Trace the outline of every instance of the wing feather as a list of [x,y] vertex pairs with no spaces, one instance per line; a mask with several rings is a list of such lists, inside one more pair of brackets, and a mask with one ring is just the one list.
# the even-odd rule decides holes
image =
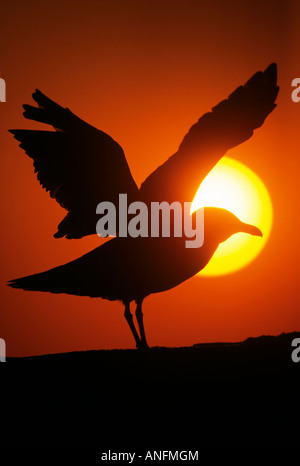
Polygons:
[[120,145],[108,135],[85,122],[72,113],[69,109],[62,107],[37,90],[32,96],[39,106],[24,105],[24,116],[29,119],[51,125],[56,131],[18,130],[9,130],[20,143],[20,147],[33,159],[34,170],[41,185],[68,213],[58,227],[55,237],[79,238],[96,232],[96,207],[100,201],[112,201],[117,207],[119,193],[128,193],[129,202],[138,197],[138,189],[129,169],[124,153]]
[[255,129],[261,126],[266,118],[276,106],[275,101],[279,89],[277,85],[277,69],[276,64],[272,64],[263,72],[259,71],[242,86],[238,87],[228,98],[212,108],[212,111],[203,115],[196,124],[191,127],[188,133],[184,138],[177,152],[151,174],[142,184],[140,190],[142,198],[146,200],[171,202],[176,201],[185,202],[192,201],[202,181],[215,165],[230,148],[237,146],[251,137]]

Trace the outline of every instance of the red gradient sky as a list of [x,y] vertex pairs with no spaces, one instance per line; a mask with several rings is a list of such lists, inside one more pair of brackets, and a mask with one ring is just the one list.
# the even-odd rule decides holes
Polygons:
[[32,163],[8,132],[8,128],[36,128],[40,126],[23,118],[21,104],[31,102],[31,94],[36,87],[90,123],[108,133],[121,144],[138,185],[160,164],[175,151],[191,125],[202,115],[250,77],[257,70],[266,68],[271,62],[277,62],[280,89],[277,108],[250,140],[227,154],[253,169],[265,183],[271,196],[274,210],[274,222],[270,239],[260,256],[246,268],[230,275],[212,278],[195,277],[170,291],[148,297],[144,304],[144,319],[150,345],[175,346],[214,341],[237,341],[252,336],[300,330],[298,261],[299,257],[299,139],[300,105],[291,101],[291,80],[300,75],[298,23],[300,19],[300,11],[296,0],[283,2],[267,0],[235,1],[168,0],[52,1],[12,1],[2,5],[0,71],[7,84],[7,103],[0,103],[1,251],[1,295],[0,336],[6,340],[8,355],[19,356],[89,349],[134,347],[133,340],[124,318],[122,304],[98,299],[15,290],[5,286],[6,280],[42,271],[74,259],[101,243],[96,236],[72,241],[52,238],[57,225],[64,215],[63,209],[41,189],[33,173]]

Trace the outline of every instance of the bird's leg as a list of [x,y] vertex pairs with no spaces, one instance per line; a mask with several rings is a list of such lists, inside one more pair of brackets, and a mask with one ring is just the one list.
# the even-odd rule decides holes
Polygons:
[[130,303],[126,303],[125,305],[125,309],[124,316],[129,325],[131,331],[134,337],[136,343],[136,347],[139,348],[143,347],[142,346],[142,343],[137,331],[133,322],[133,317],[130,311]]
[[137,305],[135,313],[139,328],[140,332],[142,348],[149,348],[147,343],[145,333],[143,321],[142,302],[144,300],[137,300],[136,303]]

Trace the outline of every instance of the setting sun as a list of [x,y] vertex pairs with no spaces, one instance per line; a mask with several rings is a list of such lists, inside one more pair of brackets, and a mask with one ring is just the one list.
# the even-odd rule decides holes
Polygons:
[[243,164],[229,157],[223,157],[202,183],[194,199],[192,206],[192,211],[205,206],[221,207],[231,211],[242,221],[255,225],[263,232],[263,238],[241,233],[235,235],[225,242],[220,244],[210,263],[198,274],[202,276],[213,276],[226,274],[234,272],[244,267],[252,261],[261,251],[266,243],[270,233],[272,225],[272,206],[269,194],[261,179],[251,170]]

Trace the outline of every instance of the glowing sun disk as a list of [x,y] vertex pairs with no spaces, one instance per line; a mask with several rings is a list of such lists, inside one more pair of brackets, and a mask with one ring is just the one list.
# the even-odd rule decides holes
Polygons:
[[266,243],[270,233],[272,225],[272,204],[268,191],[260,178],[251,170],[243,164],[229,157],[223,157],[220,161],[203,181],[194,199],[192,206],[192,211],[205,206],[221,207],[231,211],[241,220],[259,227],[263,234],[263,238],[241,233],[234,235],[225,242],[220,244],[209,264],[198,274],[204,276],[222,275],[234,272],[244,267],[252,261],[261,251]]

